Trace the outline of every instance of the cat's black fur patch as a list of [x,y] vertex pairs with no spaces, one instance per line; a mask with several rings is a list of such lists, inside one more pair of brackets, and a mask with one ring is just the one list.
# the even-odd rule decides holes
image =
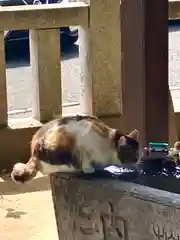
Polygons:
[[127,144],[135,148],[138,148],[139,146],[138,140],[137,142],[135,139],[131,138],[128,136],[123,134],[117,130],[115,134],[113,139],[116,146],[117,148],[118,146],[118,140],[123,136],[126,138],[127,142]]
[[[136,139],[130,138],[131,137],[125,135],[118,131],[117,130],[113,139],[114,142],[116,147],[118,150],[118,156],[121,161],[122,164],[126,163],[127,164],[128,164],[128,160],[129,158],[129,163],[136,163],[138,161],[139,145],[138,141],[134,140]],[[118,140],[123,136],[125,137],[127,141],[125,145],[119,146],[118,145]]]
[[76,155],[75,155],[70,151],[67,148],[66,150],[60,149],[50,150],[52,149],[47,149],[44,147],[42,141],[41,144],[36,144],[36,147],[35,147],[33,156],[36,157],[42,161],[51,165],[63,165],[72,166],[77,169],[79,169],[81,168],[81,164]]
[[17,182],[25,183],[28,179],[29,181],[30,175],[30,173],[28,172],[23,173],[25,172],[22,173],[24,174],[15,174],[13,175],[13,179]]
[[57,120],[57,124],[60,125],[65,125],[69,123],[71,121],[77,121],[77,122],[82,120],[89,119],[94,119],[94,117],[86,115],[76,115],[74,116],[66,116]]

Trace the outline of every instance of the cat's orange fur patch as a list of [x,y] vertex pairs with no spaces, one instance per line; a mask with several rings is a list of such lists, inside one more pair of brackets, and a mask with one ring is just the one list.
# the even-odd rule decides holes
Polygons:
[[92,124],[92,130],[93,130],[99,135],[102,137],[107,138],[109,136],[109,132],[110,128],[99,119],[97,117],[91,116],[86,116],[83,118],[87,121],[91,122]]
[[44,137],[44,147],[47,149],[52,149],[50,150],[59,149],[66,149],[70,151],[74,151],[72,150],[74,149],[76,140],[75,139],[72,135],[73,134],[68,133],[65,128],[61,126],[57,126],[46,133]]

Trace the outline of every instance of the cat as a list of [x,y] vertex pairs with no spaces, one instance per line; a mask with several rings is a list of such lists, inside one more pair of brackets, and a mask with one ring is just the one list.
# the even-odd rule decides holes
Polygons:
[[11,175],[12,180],[18,183],[24,183],[35,177],[38,171],[46,175],[56,172],[75,172],[82,171],[85,173],[93,173],[96,168],[103,168],[108,165],[117,165],[123,163],[136,163],[138,158],[139,145],[138,142],[138,130],[133,130],[130,134],[126,135],[121,134],[119,130],[111,128],[103,123],[100,119],[94,116],[84,115],[74,115],[72,116],[68,116],[53,120],[43,125],[35,134],[32,138],[31,145],[31,156],[29,160],[26,164],[20,163],[16,163],[13,168]]

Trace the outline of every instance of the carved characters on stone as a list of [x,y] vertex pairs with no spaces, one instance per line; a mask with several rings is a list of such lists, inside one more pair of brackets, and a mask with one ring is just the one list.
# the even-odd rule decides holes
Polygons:
[[156,224],[153,224],[153,233],[156,237],[156,239],[161,240],[180,240],[180,234],[174,233],[172,229],[172,228],[168,231],[162,226],[161,226],[158,224],[154,225]]
[[[118,212],[116,208],[113,203],[109,202],[105,202],[91,201],[90,203],[88,202],[89,203],[84,202],[80,207],[79,205],[79,215],[80,219],[78,219],[78,225],[79,230],[81,233],[81,235],[87,235],[83,237],[87,239],[88,235],[92,237],[88,239],[93,239],[93,237],[100,240],[128,240],[127,222],[120,216],[119,217]],[[76,221],[76,226],[77,224],[77,219]]]
[[107,239],[118,240],[120,239],[127,240],[127,224],[125,220],[120,216],[118,216],[112,203],[109,202],[109,205],[110,211],[108,214],[100,212],[100,216],[102,224],[103,233],[104,237],[105,240]]

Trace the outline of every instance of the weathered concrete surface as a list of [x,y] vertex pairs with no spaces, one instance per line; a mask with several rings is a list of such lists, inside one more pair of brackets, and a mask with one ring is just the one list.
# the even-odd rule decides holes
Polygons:
[[[110,119],[115,116],[120,117],[121,113],[121,64],[122,60],[121,51],[121,30],[120,28],[121,24],[119,20],[119,0],[114,1],[102,0],[90,1],[90,18],[89,22],[90,30],[83,26],[83,32],[80,28],[80,44],[79,48],[80,56],[80,64],[82,65],[81,74],[81,97],[80,101],[84,112],[89,114],[90,113],[99,117],[109,118]],[[90,45],[87,44],[89,40]]]
[[180,200],[179,195],[149,188],[138,185],[115,180],[85,180],[72,178],[71,180],[63,179],[57,175],[51,177],[51,183],[53,187],[53,191],[55,206],[59,236],[59,239],[78,240],[121,240],[154,240],[158,239],[167,240],[180,240],[180,235],[179,225],[180,223]]
[[58,240],[55,220],[52,201],[48,178],[46,177],[42,177],[34,180],[27,185],[19,185],[14,183],[10,180],[3,181],[0,177],[0,240],[17,240],[21,239],[30,240]]

